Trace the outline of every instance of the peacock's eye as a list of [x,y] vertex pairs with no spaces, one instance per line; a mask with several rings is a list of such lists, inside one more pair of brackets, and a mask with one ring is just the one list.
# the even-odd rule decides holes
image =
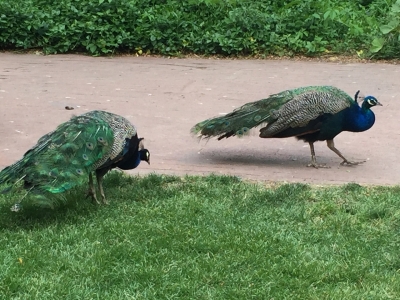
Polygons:
[[94,147],[93,143],[89,142],[87,142],[86,145],[88,149],[93,150],[94,148]]

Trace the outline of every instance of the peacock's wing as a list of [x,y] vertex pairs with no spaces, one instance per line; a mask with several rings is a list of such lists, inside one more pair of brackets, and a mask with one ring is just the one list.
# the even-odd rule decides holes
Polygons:
[[0,182],[5,182],[12,183],[22,179],[25,183],[25,187],[33,189],[38,192],[43,191],[54,193],[59,193],[67,190],[86,181],[90,172],[96,169],[98,165],[107,160],[112,150],[114,142],[114,137],[112,129],[106,121],[86,115],[72,117],[69,121],[58,126],[56,130],[40,138],[36,146],[26,152],[22,159],[0,172]]
[[132,151],[131,147],[137,149],[138,145],[133,142],[137,140],[137,131],[134,125],[133,125],[125,118],[119,115],[118,115],[104,111],[96,110],[84,114],[84,116],[89,116],[103,121],[107,123],[111,129],[113,133],[114,140],[113,141],[112,148],[108,156],[98,161],[93,169],[103,169],[107,168],[110,169],[115,167],[120,161],[124,159],[126,155]]
[[286,91],[287,95],[284,99],[289,99],[278,108],[270,111],[270,120],[267,126],[260,130],[260,137],[271,137],[288,128],[305,127],[310,121],[314,120],[320,116],[326,114],[331,114],[333,115],[349,107],[356,102],[346,93],[334,87],[328,86],[317,86],[313,87],[301,88],[290,91]]

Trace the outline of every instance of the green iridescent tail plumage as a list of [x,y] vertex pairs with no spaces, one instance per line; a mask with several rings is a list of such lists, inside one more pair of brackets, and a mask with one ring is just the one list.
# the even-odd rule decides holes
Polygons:
[[[249,134],[251,129],[264,124],[272,123],[279,117],[284,122],[294,122],[301,124],[303,116],[307,123],[310,117],[308,112],[301,112],[302,103],[316,101],[316,107],[321,106],[328,111],[335,111],[351,105],[349,101],[355,101],[341,90],[331,86],[309,86],[285,91],[269,96],[268,98],[246,104],[225,115],[208,119],[198,123],[191,130],[192,134],[205,138],[217,137],[220,139],[235,136],[241,137]],[[338,102],[332,101],[332,98],[344,99],[346,100]],[[282,116],[285,111],[289,111],[293,115]],[[324,101],[324,95],[329,95]],[[292,109],[297,106],[299,109]]]
[[264,101],[265,99],[259,101],[248,103],[223,116],[211,118],[196,124],[191,130],[193,134],[200,135],[206,138],[217,136],[221,137],[225,137],[225,135],[236,135],[240,137],[246,135],[250,132],[250,129],[258,126],[269,121],[270,116],[269,111],[270,111],[281,105],[283,99],[280,96],[273,99],[269,98],[270,101]]
[[108,123],[100,119],[94,118],[88,114],[74,117],[69,121],[58,126],[56,130],[40,138],[37,144],[25,153],[22,159],[10,166],[3,169],[0,173],[0,184],[16,185],[21,181],[26,189],[41,197],[47,193],[60,193],[70,189],[75,186],[87,182],[88,174],[94,170],[99,159],[110,153],[112,148],[114,139],[112,131]]

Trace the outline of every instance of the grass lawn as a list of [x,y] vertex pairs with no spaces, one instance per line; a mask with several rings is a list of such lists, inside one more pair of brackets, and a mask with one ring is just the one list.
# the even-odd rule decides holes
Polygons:
[[14,201],[11,194],[0,195],[0,299],[273,299],[400,299],[400,187],[364,187],[354,184],[337,187],[313,187],[302,184],[279,184],[271,186],[245,182],[235,177],[222,176],[186,177],[151,175],[144,177],[128,177],[116,172],[106,177],[105,190],[110,206],[96,206],[84,198],[84,187],[67,194],[67,202],[50,209],[27,206],[18,214],[9,210]]

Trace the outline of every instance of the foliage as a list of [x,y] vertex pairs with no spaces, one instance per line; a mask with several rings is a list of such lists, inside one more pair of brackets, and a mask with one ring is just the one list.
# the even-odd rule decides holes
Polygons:
[[383,36],[375,38],[372,42],[371,52],[376,53],[382,50],[383,47],[386,43],[387,50],[386,48],[386,53],[389,52],[393,56],[400,57],[400,0],[398,0],[392,6],[387,18],[387,24],[380,26],[380,31],[383,35]]
[[8,209],[15,200],[6,195],[0,195],[0,299],[328,299],[397,299],[400,292],[399,226],[400,216],[399,187],[364,187],[353,183],[340,187],[315,188],[304,184],[284,184],[267,187],[260,184],[246,183],[230,176],[180,177],[153,175],[142,177],[127,177],[115,172],[106,177],[105,183],[110,206],[97,206],[84,199],[84,188],[68,193],[69,201],[53,210],[26,206],[20,213],[13,213]]
[[273,54],[284,55],[303,54],[312,55],[330,52],[350,53],[369,48],[372,37],[378,34],[380,25],[386,18],[395,0],[363,0],[355,1],[333,0],[326,1],[316,0],[292,0],[282,1],[262,0],[256,1],[242,0],[62,0],[0,0],[0,49],[22,49],[41,48],[46,53],[61,53],[73,51],[85,51],[93,55],[111,54],[117,51],[171,55],[190,53],[200,54],[245,55],[266,55]]

